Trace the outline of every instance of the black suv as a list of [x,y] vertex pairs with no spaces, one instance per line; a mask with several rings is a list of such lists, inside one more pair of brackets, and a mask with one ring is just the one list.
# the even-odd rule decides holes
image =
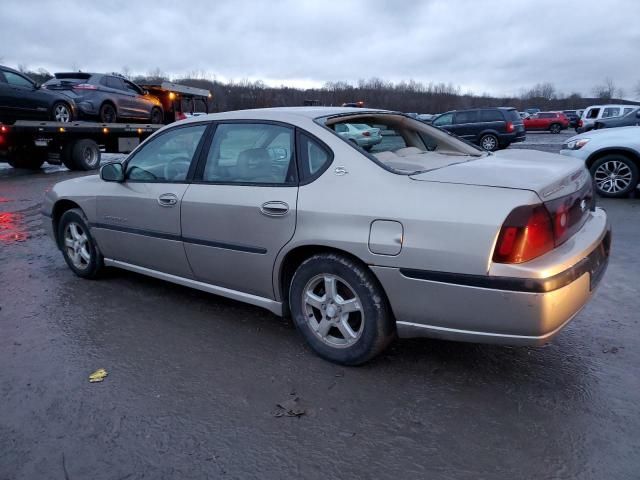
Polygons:
[[580,120],[580,116],[578,115],[577,110],[562,110],[565,115],[569,120],[569,126],[570,128],[574,128],[578,126],[578,121]]
[[34,81],[20,72],[0,65],[0,122],[7,123],[12,123],[17,120],[49,120],[63,122],[68,122],[74,120],[75,112],[75,103],[67,97],[61,94],[43,89]]
[[516,108],[502,107],[497,108],[485,108],[451,111],[442,114],[433,119],[431,123],[481,147],[485,150],[491,151],[508,147],[511,143],[525,141],[526,134],[523,122]]
[[56,73],[54,78],[44,83],[42,87],[52,91],[60,91],[64,93],[75,101],[81,117],[96,118],[105,123],[113,123],[123,119],[132,119],[141,120],[155,124],[161,124],[163,120],[163,113],[162,104],[158,98],[152,95],[131,81],[116,75],[76,72]]

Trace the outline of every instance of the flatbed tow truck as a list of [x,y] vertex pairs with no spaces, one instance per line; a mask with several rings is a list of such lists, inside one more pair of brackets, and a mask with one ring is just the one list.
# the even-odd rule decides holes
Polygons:
[[[58,165],[62,164],[71,170],[94,170],[100,167],[101,153],[129,153],[141,142],[156,131],[165,126],[164,124],[104,123],[85,121],[64,122],[19,120],[12,124],[0,124],[0,162],[5,161],[15,168],[38,169],[46,162]],[[165,107],[165,116],[167,123],[200,113],[208,113],[208,99],[212,96],[208,90],[201,89],[166,82],[152,86],[153,94],[159,97]],[[204,105],[204,112],[196,112],[194,106],[198,100],[198,105]]]

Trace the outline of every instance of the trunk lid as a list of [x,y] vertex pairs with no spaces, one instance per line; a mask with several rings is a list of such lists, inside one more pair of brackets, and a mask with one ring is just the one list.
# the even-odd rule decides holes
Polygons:
[[474,185],[535,191],[544,203],[548,201],[571,194],[583,188],[585,184],[590,182],[590,176],[581,160],[554,154],[530,150],[506,150],[476,158],[472,157],[469,161],[455,162],[443,167],[410,175],[412,180]]

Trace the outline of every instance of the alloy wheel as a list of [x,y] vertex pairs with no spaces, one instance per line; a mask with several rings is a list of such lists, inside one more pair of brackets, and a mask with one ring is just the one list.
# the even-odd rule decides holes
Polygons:
[[82,271],[87,268],[91,261],[91,255],[89,247],[89,240],[87,235],[82,226],[75,222],[69,222],[66,226],[64,232],[64,247],[67,255],[75,267]]
[[339,276],[331,274],[321,274],[314,277],[308,282],[303,291],[302,307],[310,327],[322,342],[332,347],[344,348],[349,347],[356,343],[362,334],[364,327],[364,313],[361,301],[351,286]]
[[632,172],[629,166],[624,162],[617,160],[611,160],[600,165],[596,170],[594,174],[594,178],[597,187],[600,191],[611,194],[620,193],[629,187],[632,179]]
[[482,139],[482,147],[484,150],[491,151],[495,149],[496,147],[496,141],[494,137],[490,136],[487,136]]
[[71,118],[70,112],[67,106],[63,104],[57,104],[54,110],[54,117],[56,121],[66,123],[70,121],[70,116]]

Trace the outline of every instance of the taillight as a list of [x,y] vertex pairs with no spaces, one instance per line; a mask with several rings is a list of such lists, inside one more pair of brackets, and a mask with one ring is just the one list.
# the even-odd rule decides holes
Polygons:
[[186,119],[188,117],[182,112],[176,112],[175,117],[176,117],[176,121],[178,121]]
[[3,125],[1,126],[0,127],[0,132],[4,133],[7,132],[8,132],[9,128],[8,126]]
[[583,121],[580,119],[578,122],[578,126],[581,127],[583,126]]
[[366,131],[362,132],[362,135],[366,137],[370,137],[370,135],[371,135],[369,131]]
[[72,87],[73,89],[80,90],[97,90],[97,86],[91,84],[85,83],[81,83],[83,84],[77,84]]
[[513,132],[515,129],[514,124],[511,122],[506,122],[506,128],[507,132]]
[[542,205],[518,207],[511,212],[505,221],[499,234],[493,257],[494,261],[500,263],[522,263],[533,259],[553,249],[555,244],[552,222],[548,210]]

